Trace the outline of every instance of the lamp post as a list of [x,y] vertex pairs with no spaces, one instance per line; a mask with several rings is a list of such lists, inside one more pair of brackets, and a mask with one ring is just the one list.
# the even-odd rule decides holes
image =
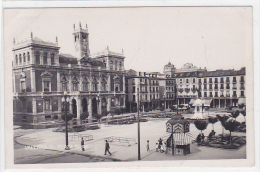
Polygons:
[[139,104],[140,103],[139,100],[139,88],[137,88],[137,108],[138,106],[137,110],[137,114],[138,128],[138,160],[141,160],[140,149],[140,118],[139,113],[140,109]]
[[65,118],[65,137],[66,143],[65,150],[69,150],[70,149],[68,145],[68,126],[67,113],[68,109],[67,106],[68,108],[69,98],[67,97],[67,93],[68,92],[64,91],[64,95],[61,100],[63,105]]
[[164,101],[164,114],[165,116],[166,104],[166,95],[164,93],[163,97]]

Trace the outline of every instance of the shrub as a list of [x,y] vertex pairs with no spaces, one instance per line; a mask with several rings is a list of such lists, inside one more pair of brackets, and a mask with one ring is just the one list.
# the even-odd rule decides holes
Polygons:
[[212,127],[214,131],[214,122],[215,124],[218,120],[218,118],[216,117],[209,117],[208,120],[210,124],[211,122],[212,126]]
[[236,119],[239,115],[240,113],[237,109],[236,111],[231,113],[233,118],[235,118]]
[[201,130],[201,134],[203,130],[205,130],[207,128],[208,122],[209,121],[205,120],[198,119],[194,121],[194,123],[197,129],[200,130]]
[[224,124],[224,128],[230,132],[230,146],[232,142],[231,136],[231,132],[234,132],[239,125],[239,122],[235,121],[237,120],[233,118],[229,118]]

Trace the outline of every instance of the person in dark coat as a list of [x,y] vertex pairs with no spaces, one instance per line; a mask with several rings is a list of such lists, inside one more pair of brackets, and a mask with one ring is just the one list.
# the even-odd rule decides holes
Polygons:
[[196,140],[198,144],[198,146],[201,142],[201,134],[199,134],[196,139]]
[[106,155],[107,151],[110,155],[111,156],[112,155],[109,150],[110,148],[109,144],[107,140],[104,141],[106,141],[105,148],[105,154],[103,155]]
[[84,140],[82,136],[81,145],[82,151],[84,151]]
[[161,138],[158,140],[159,144],[158,148],[161,152],[162,143],[162,139]]

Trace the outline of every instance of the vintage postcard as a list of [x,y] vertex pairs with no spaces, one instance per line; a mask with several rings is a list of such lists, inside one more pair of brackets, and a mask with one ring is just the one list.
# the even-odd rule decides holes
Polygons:
[[132,168],[143,167],[147,168],[160,167],[248,167],[254,166],[254,87],[253,44],[253,10],[251,6],[217,6],[177,7],[162,7],[58,8],[7,8],[3,9],[4,23],[3,31],[4,36],[5,98],[5,137],[6,169],[76,168]]

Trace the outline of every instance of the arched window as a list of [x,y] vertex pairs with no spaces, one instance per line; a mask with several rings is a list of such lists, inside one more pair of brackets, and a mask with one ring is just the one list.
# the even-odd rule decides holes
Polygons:
[[40,54],[41,53],[37,52],[35,53],[36,63],[36,64],[40,64]]
[[31,53],[27,52],[27,60],[29,63],[30,59],[30,54]]
[[113,61],[111,59],[110,64],[110,70],[113,70]]
[[26,60],[26,55],[27,54],[23,53],[23,61],[25,64]]
[[18,56],[16,54],[15,58],[16,66],[18,63]]
[[47,53],[44,53],[43,58],[43,63],[45,64],[49,63],[47,61]]
[[106,68],[106,63],[104,59],[103,62],[103,63]]
[[67,91],[67,80],[65,76],[64,76],[61,81],[62,85],[62,91]]
[[122,70],[122,62],[119,62],[119,70]]
[[21,65],[22,62],[22,58],[20,53],[19,55],[19,62]]
[[115,70],[117,70],[117,61],[115,61]]
[[54,54],[51,54],[51,63],[52,65],[55,64],[54,58]]

